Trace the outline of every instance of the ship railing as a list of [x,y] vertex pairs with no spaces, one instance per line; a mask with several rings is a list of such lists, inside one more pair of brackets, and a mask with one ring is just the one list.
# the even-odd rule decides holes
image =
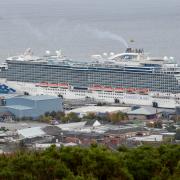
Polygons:
[[157,94],[153,94],[152,97],[155,98],[167,99],[171,99],[180,100],[180,94],[164,93],[163,94],[161,93],[155,93]]

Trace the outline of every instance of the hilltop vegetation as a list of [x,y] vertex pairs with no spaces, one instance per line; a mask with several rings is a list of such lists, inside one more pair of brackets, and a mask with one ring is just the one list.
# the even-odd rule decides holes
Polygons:
[[0,179],[15,180],[62,180],[97,180],[95,179],[104,180],[177,180],[180,176],[180,145],[164,145],[156,148],[156,147],[143,146],[133,149],[129,149],[125,147],[121,147],[116,151],[112,151],[106,148],[95,145],[93,145],[89,148],[73,147],[64,147],[59,149],[54,146],[44,151],[35,152],[23,151],[12,154],[4,155],[0,155]]

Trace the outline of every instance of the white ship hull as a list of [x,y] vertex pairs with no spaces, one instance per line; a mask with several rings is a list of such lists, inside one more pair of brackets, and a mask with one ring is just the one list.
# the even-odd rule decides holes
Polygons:
[[37,87],[36,84],[32,83],[28,83],[11,81],[6,81],[5,83],[9,86],[13,88],[18,92],[27,92],[32,95],[36,95],[43,94],[53,95],[58,96],[56,95],[61,95],[66,99],[84,99],[88,97],[97,101],[104,102],[108,102],[112,103],[117,99],[120,101],[118,102],[123,104],[144,105],[148,105],[152,106],[155,101],[158,105],[158,107],[167,108],[175,108],[175,107],[180,105],[179,101],[176,94],[176,99],[172,94],[168,96],[162,97],[158,95],[157,97],[154,97],[155,93],[143,94],[133,94],[122,92],[123,93],[118,93],[114,91],[103,91],[83,90],[74,90],[71,88],[62,88],[58,87],[54,88],[50,87]]

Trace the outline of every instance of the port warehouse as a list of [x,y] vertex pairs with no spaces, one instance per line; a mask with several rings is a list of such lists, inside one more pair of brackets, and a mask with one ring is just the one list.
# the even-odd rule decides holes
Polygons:
[[131,110],[131,107],[121,107],[105,106],[87,106],[78,108],[68,111],[64,112],[67,114],[72,112],[77,114],[79,117],[83,117],[83,116],[88,114],[89,113],[93,113],[97,115],[103,115],[107,113],[113,113],[121,111],[122,112],[127,112]]
[[11,113],[16,117],[20,118],[25,117],[31,117],[35,119],[46,112],[59,111],[63,111],[63,100],[59,97],[46,95],[28,96],[23,96],[15,94],[1,94],[0,99],[1,97],[0,106],[0,113],[10,112]]
[[[45,95],[29,96],[23,96],[15,94],[4,94],[6,95],[1,95],[0,104],[0,112],[1,114],[9,112],[17,118],[28,117],[35,119],[46,112],[59,111],[64,111],[63,105],[63,101],[60,97],[54,96]],[[124,107],[123,106],[119,107],[109,106],[98,106],[92,105],[94,106],[86,106],[74,109],[69,111],[65,111],[66,114],[71,113],[71,112],[76,113],[79,117],[83,117],[84,115],[88,115],[89,113],[93,113],[97,115],[106,115],[107,113],[111,113],[122,112],[127,114],[129,119],[153,119],[158,116],[159,117],[161,116],[164,111],[165,110],[160,109],[156,110],[156,108],[150,107],[132,107],[128,106]]]
[[160,118],[164,114],[167,112],[174,112],[174,110],[167,110],[159,108],[159,109],[148,106],[141,107],[139,106],[131,106],[133,107],[127,106],[116,107],[114,106],[87,106],[78,108],[68,111],[64,112],[67,114],[72,112],[77,114],[80,117],[82,117],[89,114],[89,113],[93,113],[93,114],[102,116],[107,114],[108,112],[109,114],[114,113],[121,112],[127,114],[129,120],[133,120],[137,119],[142,120]]

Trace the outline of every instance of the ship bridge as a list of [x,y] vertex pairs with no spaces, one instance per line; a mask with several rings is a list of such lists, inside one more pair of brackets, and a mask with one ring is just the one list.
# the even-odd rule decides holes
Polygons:
[[113,55],[109,57],[109,60],[122,61],[128,61],[135,60],[133,61],[138,60],[145,58],[144,57],[144,50],[142,49],[137,49],[127,48],[125,52],[123,53]]

